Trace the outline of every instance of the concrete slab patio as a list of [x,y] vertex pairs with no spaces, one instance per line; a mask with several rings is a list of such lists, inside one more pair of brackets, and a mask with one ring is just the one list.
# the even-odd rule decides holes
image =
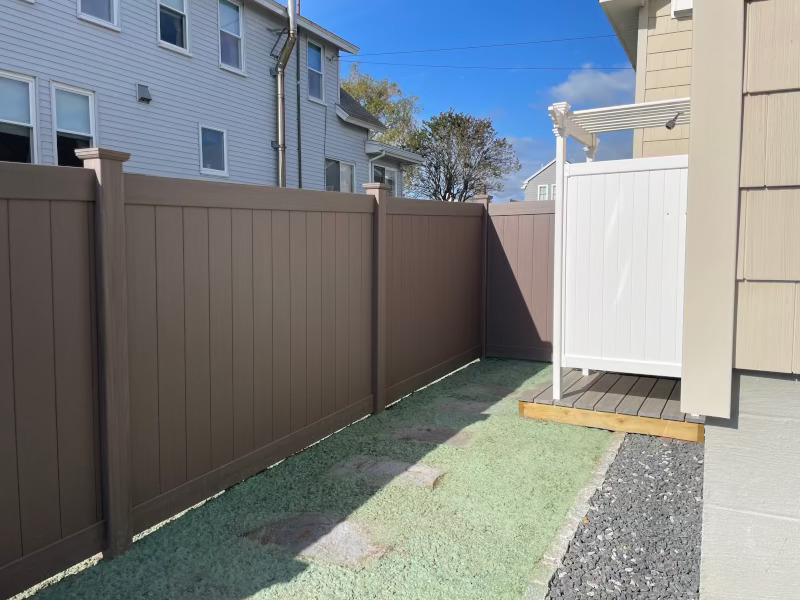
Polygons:
[[[139,540],[129,552],[113,560],[107,560],[38,591],[37,600],[90,598],[259,599],[309,598],[339,600],[354,598],[444,600],[520,600],[530,582],[535,566],[548,551],[581,489],[587,484],[598,461],[613,441],[609,432],[519,418],[514,390],[532,389],[549,376],[549,368],[540,363],[488,359],[469,366],[408,397],[377,416],[366,418],[228,490]],[[396,439],[396,432],[420,432],[427,428],[449,434],[433,440]],[[452,402],[492,403],[483,411],[453,409]],[[455,435],[467,436],[471,443],[460,448],[445,443]]]

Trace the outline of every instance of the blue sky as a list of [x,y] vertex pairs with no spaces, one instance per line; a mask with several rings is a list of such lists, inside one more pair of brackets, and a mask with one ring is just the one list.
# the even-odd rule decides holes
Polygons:
[[[520,182],[554,157],[554,138],[546,107],[554,101],[565,100],[578,108],[633,102],[635,76],[633,71],[609,71],[597,67],[631,66],[616,37],[600,39],[511,47],[429,53],[362,57],[362,70],[380,78],[386,77],[398,83],[405,92],[418,95],[423,106],[422,119],[450,108],[491,119],[500,134],[510,139],[524,168],[506,180],[504,192],[495,192],[496,199],[521,198]],[[301,0],[301,14],[359,46],[360,54],[614,34],[597,0],[509,0],[497,3],[468,0],[391,1],[387,0]],[[590,65],[590,70],[527,71],[521,70],[499,71],[448,69],[372,64],[376,62],[447,65],[580,67]],[[629,158],[631,146],[629,133],[602,136],[598,159]],[[572,160],[581,160],[580,148],[573,144],[568,151]],[[343,75],[350,65],[342,61]]]

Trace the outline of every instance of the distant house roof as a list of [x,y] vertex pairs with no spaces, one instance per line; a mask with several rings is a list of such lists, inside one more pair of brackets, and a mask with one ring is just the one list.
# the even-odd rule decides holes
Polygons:
[[344,121],[373,131],[382,132],[386,130],[385,125],[364,107],[353,97],[341,87],[339,104],[337,106],[337,113]]
[[[544,165],[536,172],[525,180],[522,185],[520,189],[525,189],[530,181],[536,177],[544,171],[555,163],[555,158],[548,163]],[[571,164],[570,161],[566,161],[567,164]]]

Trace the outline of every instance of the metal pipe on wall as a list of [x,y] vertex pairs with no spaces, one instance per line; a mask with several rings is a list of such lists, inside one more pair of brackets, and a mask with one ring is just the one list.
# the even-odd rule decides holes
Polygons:
[[277,139],[278,161],[278,187],[286,187],[286,130],[285,107],[285,70],[296,42],[297,34],[295,0],[288,0],[287,8],[289,23],[289,34],[278,58],[277,71]]

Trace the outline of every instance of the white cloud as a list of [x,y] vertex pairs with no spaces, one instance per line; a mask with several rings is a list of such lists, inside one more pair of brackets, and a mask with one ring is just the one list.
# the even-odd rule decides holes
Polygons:
[[591,68],[591,65],[586,65],[584,69],[571,72],[565,81],[548,89],[550,96],[557,101],[565,101],[575,106],[588,106],[593,107],[629,103],[633,102],[636,76],[634,70],[624,70],[608,72],[599,71]]

